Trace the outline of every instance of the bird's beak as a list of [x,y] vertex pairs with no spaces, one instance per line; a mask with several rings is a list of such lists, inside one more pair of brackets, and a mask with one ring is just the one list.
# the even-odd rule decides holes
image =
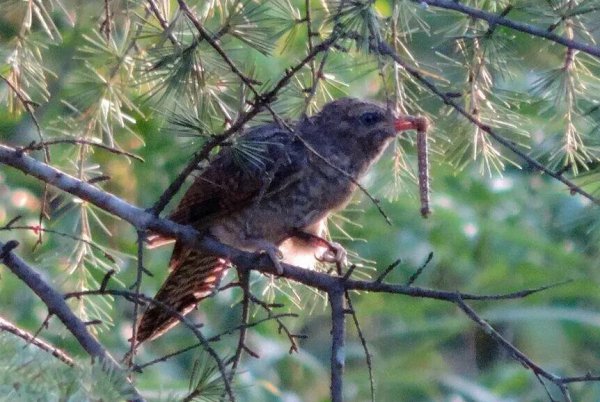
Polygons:
[[426,131],[427,121],[424,117],[418,117],[406,115],[395,118],[394,123],[395,128],[397,132],[405,131],[409,130]]

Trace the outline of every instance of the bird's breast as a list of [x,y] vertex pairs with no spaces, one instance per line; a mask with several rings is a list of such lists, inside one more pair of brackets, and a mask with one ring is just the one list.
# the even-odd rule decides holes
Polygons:
[[254,244],[249,239],[263,239],[277,245],[281,244],[290,234],[294,230],[305,229],[327,217],[330,213],[343,207],[350,199],[355,186],[348,178],[331,169],[324,171],[318,171],[308,168],[302,178],[282,190],[255,200],[245,208],[218,220],[210,229],[211,234],[223,242],[235,247],[251,251],[257,251],[247,244]]

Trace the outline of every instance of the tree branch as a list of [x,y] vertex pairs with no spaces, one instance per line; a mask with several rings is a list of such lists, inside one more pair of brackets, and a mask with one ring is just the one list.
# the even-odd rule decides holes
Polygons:
[[500,135],[490,126],[482,122],[474,115],[467,111],[450,96],[441,90],[415,68],[406,63],[393,49],[390,45],[382,41],[374,44],[377,51],[383,55],[387,55],[399,65],[406,70],[406,72],[439,98],[447,105],[451,106],[453,109],[510,151],[529,164],[536,169],[561,182],[567,186],[570,192],[580,194],[597,205],[600,205],[600,198],[596,197],[583,189],[570,180],[564,177],[561,172],[555,172],[520,149],[514,142],[507,139]]
[[[256,270],[263,273],[276,274],[276,269],[267,255],[242,251],[221,243],[211,236],[203,236],[196,230],[190,226],[181,225],[167,219],[158,218],[152,214],[94,186],[23,154],[19,150],[0,144],[0,162],[13,167],[86,201],[130,223],[138,230],[149,230],[170,238],[176,238],[186,245],[230,260],[239,268],[246,270]],[[281,262],[286,278],[326,292],[339,286],[342,281],[344,289],[401,294],[413,297],[419,297],[450,301],[454,301],[457,296],[456,292],[436,290],[399,284],[390,284],[375,280],[371,281],[346,279],[336,275],[331,275],[321,272],[308,270]],[[460,293],[462,300],[497,300],[521,298],[546,289],[546,287],[512,293],[495,295],[480,295]]]
[[536,27],[532,25],[511,20],[501,15],[491,13],[465,5],[453,0],[415,0],[413,1],[444,9],[457,11],[470,16],[470,17],[484,20],[488,22],[490,26],[497,25],[501,25],[514,30],[540,37],[572,49],[575,49],[596,57],[600,57],[600,47],[593,45],[583,43],[557,35],[546,29]]
[[74,360],[67,353],[30,333],[14,325],[4,318],[0,317],[0,331],[3,331],[11,333],[23,339],[29,344],[33,345],[57,358],[57,359],[70,366],[74,366]]
[[[119,365],[107,352],[104,348],[88,331],[85,324],[75,315],[66,303],[61,294],[48,285],[33,268],[29,267],[26,262],[10,251],[8,246],[14,246],[14,242],[5,244],[0,241],[0,261],[6,266],[34,292],[44,303],[48,308],[50,313],[56,315],[70,331],[85,351],[93,358],[98,358],[111,370],[119,372],[124,372]],[[130,390],[134,396],[131,400],[140,402],[144,400],[130,382]]]
[[[177,224],[169,220],[156,217],[151,213],[129,204],[117,197],[32,158],[15,149],[0,144],[0,162],[20,170],[89,202],[104,210],[125,220],[131,224],[138,230],[149,230],[167,237],[176,238],[187,246],[193,247],[228,259],[240,269],[246,271],[255,270],[265,273],[274,274],[278,273],[269,256],[241,251],[226,245],[209,236],[202,237],[199,232],[191,227]],[[556,285],[552,285],[505,294],[489,295],[479,295],[430,289],[398,284],[388,284],[376,279],[371,281],[355,280],[338,275],[334,275],[308,270],[287,264],[281,263],[284,270],[283,276],[289,279],[328,293],[332,304],[332,399],[340,402],[342,390],[344,318],[343,297],[346,290],[358,290],[396,294],[439,300],[455,303],[472,319],[480,325],[479,321],[473,318],[469,309],[464,307],[464,300],[499,300],[523,298]],[[107,353],[87,332],[83,323],[76,318],[56,292],[43,283],[37,274],[30,280],[31,273],[23,276],[23,280],[37,293],[42,295],[51,312],[58,315],[55,304],[60,307],[60,315],[69,322],[69,327],[92,356],[103,356]],[[10,250],[16,244],[8,242],[7,247],[0,243],[0,260],[14,264],[14,258]],[[544,377],[558,384],[560,381],[550,375]],[[74,318],[77,325],[73,331],[70,324]],[[174,313],[182,321],[186,321],[185,317]],[[153,299],[145,298],[144,300],[156,303]],[[103,289],[101,293],[114,292]],[[539,370],[535,369],[536,376],[540,374]],[[220,366],[222,376],[224,368]],[[202,341],[206,348],[206,340]],[[578,379],[583,377],[571,377]]]
[[331,369],[330,395],[333,402],[343,402],[343,376],[345,365],[345,319],[344,296],[344,290],[341,288],[329,290],[328,295],[331,308],[331,320],[332,324],[331,337],[332,341],[330,361]]

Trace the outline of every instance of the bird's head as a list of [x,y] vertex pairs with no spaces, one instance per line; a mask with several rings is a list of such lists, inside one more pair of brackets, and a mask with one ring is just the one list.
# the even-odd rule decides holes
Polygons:
[[311,143],[325,143],[332,147],[336,147],[344,149],[347,155],[355,159],[360,157],[368,166],[377,159],[386,147],[400,132],[413,129],[418,129],[421,119],[410,116],[396,116],[388,109],[372,102],[354,98],[344,98],[326,104],[320,112],[311,119],[310,123],[312,127]]

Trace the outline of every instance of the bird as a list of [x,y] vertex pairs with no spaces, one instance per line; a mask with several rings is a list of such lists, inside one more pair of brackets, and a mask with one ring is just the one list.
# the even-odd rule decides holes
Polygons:
[[[396,116],[386,107],[371,101],[354,98],[343,98],[326,103],[319,113],[290,124],[275,122],[256,126],[241,133],[230,146],[223,147],[195,179],[169,218],[179,224],[190,225],[204,235],[212,236],[223,243],[244,251],[265,253],[270,257],[279,275],[283,272],[281,261],[310,269],[317,260],[328,262],[342,262],[347,254],[341,245],[324,240],[327,219],[330,214],[344,208],[350,200],[360,180],[380,157],[388,145],[400,132],[417,128],[418,120],[411,116]],[[154,299],[185,315],[195,308],[200,301],[215,294],[222,278],[231,265],[226,258],[195,249],[176,240],[169,265],[170,273]],[[137,344],[159,337],[178,323],[178,319],[156,302],[146,308],[137,324],[136,339]],[[173,240],[156,235],[150,242],[153,247]]]

